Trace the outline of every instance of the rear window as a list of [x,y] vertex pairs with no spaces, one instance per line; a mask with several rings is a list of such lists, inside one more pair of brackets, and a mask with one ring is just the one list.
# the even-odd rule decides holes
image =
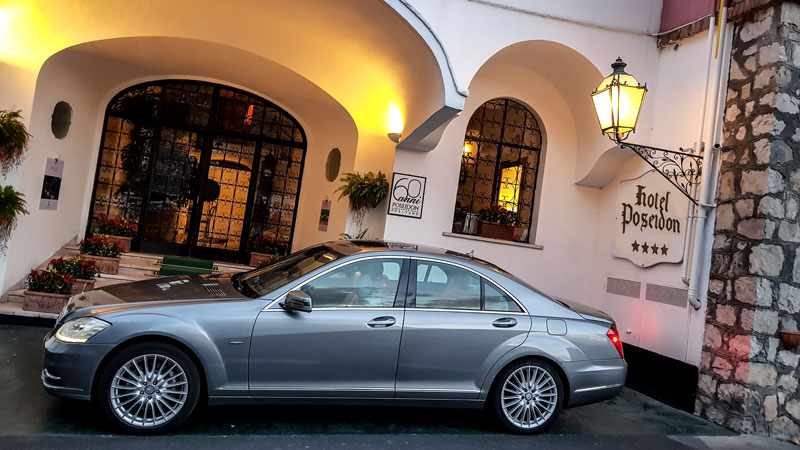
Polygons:
[[421,309],[470,310],[482,310],[496,312],[523,312],[518,303],[501,289],[482,276],[452,264],[418,260],[416,264],[416,290],[415,307]]

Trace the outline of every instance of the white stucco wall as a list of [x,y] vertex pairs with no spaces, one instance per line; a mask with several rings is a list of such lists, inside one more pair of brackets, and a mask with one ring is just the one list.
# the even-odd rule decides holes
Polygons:
[[[185,39],[151,38],[127,43],[125,39],[96,42],[66,50],[48,60],[39,73],[29,126],[33,139],[30,144],[27,159],[17,174],[17,189],[27,194],[30,215],[22,217],[9,247],[8,260],[15,262],[7,267],[5,289],[22,279],[29,269],[39,264],[70,239],[83,236],[86,229],[106,106],[113,96],[125,87],[153,79],[200,79],[238,87],[273,101],[297,118],[307,135],[307,152],[301,187],[293,245],[297,249],[322,241],[334,239],[345,229],[347,206],[345,202],[338,203],[333,192],[339,184],[325,180],[324,173],[328,151],[337,146],[342,152],[341,172],[353,170],[359,138],[353,120],[343,107],[308,80],[278,64],[232,48]],[[37,208],[46,158],[53,157],[66,161],[57,211],[42,211]],[[55,139],[50,130],[50,116],[55,103],[64,100],[73,107],[72,125],[66,139]],[[328,232],[317,230],[321,203],[326,196],[333,202]],[[114,55],[126,54],[123,62]],[[206,58],[193,58],[198,54],[205,54]],[[219,64],[219,60],[228,60],[228,64]]]
[[[698,137],[706,58],[706,34],[683,41],[676,52],[672,47],[657,51],[654,38],[642,34],[603,30],[519,13],[474,2],[453,0],[438,3],[414,2],[440,36],[455,66],[457,79],[468,83],[469,94],[463,114],[449,123],[437,148],[428,154],[398,151],[394,171],[428,177],[423,220],[388,216],[385,238],[440,246],[463,252],[475,250],[475,256],[492,261],[552,295],[584,303],[608,311],[617,321],[624,341],[688,363],[699,365],[705,310],[696,311],[690,306],[681,307],[606,293],[606,281],[609,276],[642,283],[642,297],[647,282],[686,290],[680,264],[661,264],[645,269],[612,255],[612,242],[617,225],[617,186],[621,180],[635,178],[650,168],[632,153],[612,168],[612,179],[602,188],[585,187],[574,184],[593,169],[602,153],[614,145],[599,133],[590,100],[591,91],[610,70],[609,64],[619,55],[628,63],[628,70],[649,88],[637,131],[629,141],[672,149],[691,146]],[[546,139],[537,230],[535,241],[542,249],[526,248],[445,236],[451,229],[465,129],[470,115],[483,101],[498,97],[516,98],[529,106],[541,117]],[[534,40],[553,41],[564,48],[512,48],[513,43]],[[576,61],[573,52],[577,52],[589,65]],[[575,67],[581,67],[583,76],[574,74]],[[601,7],[595,4],[585,4],[584,8]],[[587,86],[586,78],[595,80]]]

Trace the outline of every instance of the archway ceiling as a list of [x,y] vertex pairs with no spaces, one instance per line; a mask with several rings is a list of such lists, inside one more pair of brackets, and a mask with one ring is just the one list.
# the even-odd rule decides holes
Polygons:
[[[232,0],[225,2],[209,0],[141,0],[134,2],[123,0],[53,2],[49,0],[6,0],[0,6],[0,61],[38,71],[48,57],[66,48],[94,41],[128,37],[176,37],[217,43],[249,52],[284,66],[311,81],[343,105],[353,118],[361,134],[385,134],[388,130],[389,110],[398,107],[405,120],[404,135],[415,137],[408,145],[418,144],[434,129],[460,111],[465,93],[457,90],[444,53],[435,37],[403,0],[345,0],[329,1],[307,0],[280,1]],[[125,51],[117,58],[125,62]],[[426,132],[413,133],[417,128]]]

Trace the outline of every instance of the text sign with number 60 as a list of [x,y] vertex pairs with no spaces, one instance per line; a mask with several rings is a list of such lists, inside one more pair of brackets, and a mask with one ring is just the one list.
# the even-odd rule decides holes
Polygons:
[[393,215],[416,218],[422,218],[422,213],[426,181],[425,177],[399,173],[394,172],[390,195],[388,214]]

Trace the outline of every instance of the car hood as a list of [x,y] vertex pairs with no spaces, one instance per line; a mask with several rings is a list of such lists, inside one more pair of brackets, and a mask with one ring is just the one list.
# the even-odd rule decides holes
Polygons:
[[89,291],[73,296],[66,305],[65,314],[84,308],[92,308],[92,314],[133,309],[157,307],[172,303],[242,300],[250,299],[237,291],[233,286],[229,275],[218,275],[187,276],[167,277],[113,285]]
[[614,326],[615,324],[614,320],[609,315],[602,311],[580,303],[559,298],[555,299],[564,304],[585,319],[595,321],[604,322]]

